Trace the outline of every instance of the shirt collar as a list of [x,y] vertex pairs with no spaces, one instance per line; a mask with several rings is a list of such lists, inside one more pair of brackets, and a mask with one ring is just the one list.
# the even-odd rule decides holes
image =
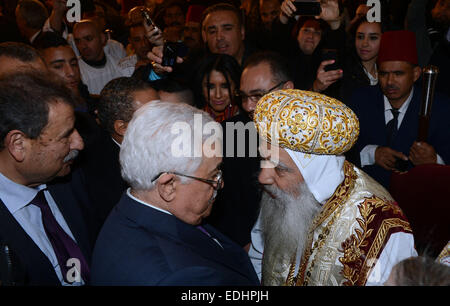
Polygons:
[[0,173],[0,195],[1,199],[12,215],[17,211],[28,205],[34,198],[39,191],[46,188],[46,184],[41,184],[35,188],[31,188],[23,185],[18,184],[12,181]]
[[[406,100],[403,104],[399,109],[398,111],[401,113],[405,113],[412,99],[414,91],[414,86],[411,90],[410,94]],[[392,107],[387,97],[386,96],[382,96],[384,97],[384,106],[385,112],[389,111],[393,108]]]
[[112,137],[111,136],[112,141],[116,144],[117,144],[119,148],[121,148],[121,144],[118,142]]
[[171,213],[166,210],[160,208],[152,205],[141,200],[133,196],[130,191],[131,191],[131,188],[128,188],[127,191],[127,195],[134,200],[144,205],[152,208],[165,213],[171,215],[172,215]]

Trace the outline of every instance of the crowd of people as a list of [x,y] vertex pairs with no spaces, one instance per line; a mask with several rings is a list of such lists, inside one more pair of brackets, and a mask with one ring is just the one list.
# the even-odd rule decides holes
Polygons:
[[[450,91],[450,0],[381,0],[380,20],[372,20],[366,1],[320,0],[320,13],[310,16],[297,9],[293,0],[81,0],[80,20],[72,22],[67,19],[67,0],[0,1],[0,285],[176,285],[180,286],[337,285],[450,285],[448,202],[439,203],[440,221],[424,220],[408,206],[420,204],[401,202],[394,196],[396,183],[412,169],[440,169],[439,180],[450,181]],[[422,71],[427,64],[439,69],[432,91],[432,112],[426,114],[425,139],[418,137],[427,90]],[[437,192],[447,194],[448,188]]]

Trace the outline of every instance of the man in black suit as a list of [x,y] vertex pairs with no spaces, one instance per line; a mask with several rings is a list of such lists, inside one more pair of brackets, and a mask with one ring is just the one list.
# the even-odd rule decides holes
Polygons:
[[273,90],[286,89],[294,87],[292,79],[289,73],[289,66],[280,55],[274,52],[267,51],[255,53],[246,61],[241,78],[239,95],[241,99],[241,110],[239,114],[221,123],[224,133],[224,147],[223,172],[226,183],[223,190],[219,194],[210,217],[209,222],[241,246],[248,250],[251,240],[250,234],[258,215],[261,192],[257,179],[260,168],[260,158],[258,154],[258,137],[252,119],[258,100],[263,96]]
[[114,206],[120,199],[123,192],[128,186],[123,180],[120,173],[119,154],[121,144],[129,122],[137,109],[149,101],[160,99],[158,93],[146,82],[136,79],[128,77],[121,77],[108,82],[101,92],[101,96],[97,107],[99,120],[103,130],[101,134],[92,145],[82,152],[81,157],[82,170],[85,176],[89,196],[92,200],[93,205],[91,214],[95,218],[93,226],[95,233],[99,231],[104,221]]
[[82,139],[75,128],[74,98],[68,89],[59,81],[48,74],[40,74],[36,72],[25,72],[13,74],[7,74],[0,79],[0,154],[0,238],[15,256],[11,271],[22,271],[12,283],[29,285],[81,285],[89,282],[89,265],[90,255],[89,234],[85,225],[80,205],[87,205],[88,200],[79,185],[75,184],[78,173],[69,175],[73,161],[84,146]]
[[213,227],[203,221],[209,214],[218,190],[223,187],[221,169],[221,128],[208,114],[183,103],[174,103],[161,101],[149,103],[138,110],[129,124],[120,152],[120,161],[123,177],[131,186],[124,194],[107,219],[96,242],[92,265],[92,285],[158,285],[171,286],[175,285],[204,286],[226,285],[231,286],[260,284],[256,274],[245,251]]

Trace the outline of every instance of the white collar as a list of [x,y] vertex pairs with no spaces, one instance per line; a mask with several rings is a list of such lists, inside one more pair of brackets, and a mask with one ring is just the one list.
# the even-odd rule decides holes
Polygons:
[[11,180],[5,176],[0,172],[0,195],[1,199],[9,211],[13,214],[17,211],[28,205],[34,198],[39,191],[46,188],[46,184],[42,184],[34,188],[28,187],[17,183]]
[[[413,96],[414,92],[414,86],[411,90],[410,94],[406,100],[399,109],[398,111],[401,113],[406,113],[406,111],[408,108]],[[389,111],[393,108],[388,99],[386,96],[382,96],[384,97],[384,106],[385,112],[388,111]]]
[[141,200],[132,195],[130,191],[131,191],[131,188],[128,188],[127,191],[127,195],[134,200],[144,205],[152,208],[165,213],[171,215],[172,215],[171,213],[166,210],[163,209],[152,205]]

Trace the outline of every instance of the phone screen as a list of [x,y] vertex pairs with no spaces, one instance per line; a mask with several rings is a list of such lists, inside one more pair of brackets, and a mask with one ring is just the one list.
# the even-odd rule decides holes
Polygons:
[[302,1],[296,0],[296,1],[292,3],[294,4],[296,8],[296,12],[294,14],[298,15],[313,16],[319,16],[321,13],[321,9],[320,2],[312,1]]
[[335,62],[326,66],[325,66],[324,70],[327,71],[335,70],[340,69],[338,59],[338,51],[335,49],[323,49],[322,52],[322,61],[329,60],[335,60]]

